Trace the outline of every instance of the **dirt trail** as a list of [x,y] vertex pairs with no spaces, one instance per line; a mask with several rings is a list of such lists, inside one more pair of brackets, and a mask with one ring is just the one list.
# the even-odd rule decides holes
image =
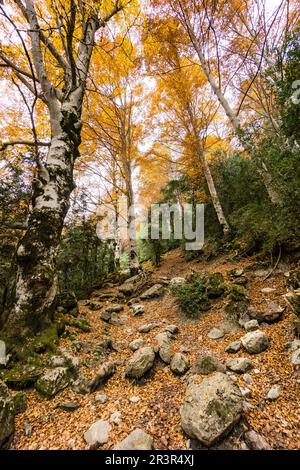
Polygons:
[[[112,425],[109,442],[100,449],[110,449],[136,427],[141,427],[154,436],[154,449],[187,449],[188,437],[181,431],[179,411],[184,395],[187,378],[174,376],[169,367],[162,363],[157,362],[152,372],[137,384],[124,378],[125,363],[132,353],[127,346],[131,340],[142,337],[146,343],[154,344],[154,337],[163,327],[145,334],[137,333],[141,325],[151,322],[165,322],[178,325],[180,331],[173,343],[175,352],[185,347],[191,364],[195,362],[197,356],[208,353],[215,355],[223,365],[230,355],[224,352],[227,345],[245,334],[244,330],[229,334],[217,341],[207,338],[208,331],[225,319],[224,300],[217,301],[209,312],[196,320],[187,319],[179,309],[171,293],[167,291],[161,299],[141,302],[146,306],[143,316],[133,317],[130,308],[126,306],[124,312],[127,318],[124,326],[110,326],[100,319],[100,311],[91,311],[86,307],[81,307],[81,311],[85,313],[92,327],[92,333],[79,333],[76,339],[96,344],[104,332],[109,334],[117,351],[111,353],[108,359],[121,361],[116,373],[100,391],[84,395],[78,395],[68,388],[51,400],[42,399],[35,391],[28,392],[28,410],[17,417],[16,432],[13,445],[14,449],[86,449],[83,433],[98,419],[109,419],[113,412],[120,411],[122,422],[118,425]],[[292,339],[291,314],[287,308],[283,320],[277,323],[260,327],[269,335],[270,343],[268,350],[256,356],[251,356],[243,351],[234,356],[251,357],[256,370],[248,372],[253,380],[248,386],[242,376],[237,376],[239,386],[251,388],[253,398],[247,398],[246,419],[254,429],[264,436],[274,449],[300,449],[299,415],[300,407],[299,384],[283,346]],[[183,276],[192,272],[220,271],[226,277],[227,270],[244,267],[252,263],[251,259],[235,263],[226,261],[225,257],[220,257],[211,262],[187,262],[176,249],[165,256],[161,268],[154,272],[153,277],[166,276]],[[261,309],[270,301],[275,300],[284,306],[285,278],[283,273],[275,273],[267,280],[247,272],[250,282],[249,296],[254,307]],[[92,355],[80,354],[82,363],[88,365],[82,369],[87,378],[92,378],[100,364],[91,365]],[[281,397],[275,402],[266,402],[264,396],[273,384],[281,385]],[[81,404],[80,408],[71,413],[54,408],[58,403],[75,400]],[[242,437],[240,433],[231,438],[231,448],[240,448]],[[24,421],[32,424],[33,432],[30,438],[24,435]],[[107,403],[101,404],[95,401],[96,393],[107,394]],[[266,296],[261,293],[262,287],[274,287],[275,291]],[[65,339],[61,344],[73,353],[70,340]],[[139,397],[139,402],[131,403],[128,398]]]

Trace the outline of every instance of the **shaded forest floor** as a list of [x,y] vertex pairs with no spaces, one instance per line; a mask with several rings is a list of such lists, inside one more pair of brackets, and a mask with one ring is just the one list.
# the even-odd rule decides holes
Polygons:
[[[103,332],[112,338],[114,348],[108,357],[119,364],[116,372],[100,391],[80,396],[68,388],[50,400],[44,399],[35,391],[27,391],[28,405],[27,411],[16,418],[16,434],[11,449],[85,449],[84,432],[98,419],[108,420],[115,411],[120,411],[121,423],[113,424],[108,443],[100,449],[110,449],[138,426],[154,437],[154,449],[175,449],[200,448],[196,441],[191,441],[183,432],[180,425],[179,409],[182,404],[188,377],[193,374],[192,369],[183,377],[175,376],[164,362],[156,361],[151,372],[137,382],[124,378],[125,363],[132,354],[127,344],[137,338],[143,337],[146,346],[155,344],[154,338],[168,323],[178,325],[179,331],[172,343],[175,351],[185,351],[192,365],[200,355],[212,354],[224,365],[227,358],[241,356],[251,358],[254,367],[248,374],[252,379],[250,383],[246,383],[243,375],[236,375],[239,387],[251,389],[252,398],[245,398],[244,420],[236,429],[218,448],[241,448],[243,433],[249,426],[262,435],[274,449],[300,449],[299,412],[300,408],[299,377],[292,366],[284,345],[293,339],[291,311],[287,308],[282,321],[272,324],[262,324],[261,329],[269,335],[270,347],[263,353],[251,356],[243,351],[233,356],[225,352],[226,346],[246,333],[242,328],[232,329],[219,341],[206,337],[211,328],[221,326],[226,330],[227,317],[224,311],[224,299],[217,300],[209,311],[196,319],[190,319],[182,313],[168,288],[162,298],[140,302],[146,307],[143,315],[134,317],[129,307],[124,304],[124,311],[120,315],[124,320],[124,325],[111,325],[100,320],[100,311],[91,311],[86,305],[79,308],[86,315],[92,327],[92,331],[88,333],[77,333],[76,341],[81,341],[96,345]],[[162,276],[172,277],[185,276],[193,272],[221,272],[226,279],[229,270],[250,266],[256,260],[249,258],[236,262],[229,262],[224,255],[209,261],[186,261],[177,249],[164,256],[161,267],[152,273],[153,280]],[[277,269],[268,279],[264,280],[268,271],[260,270],[246,272],[249,282],[248,294],[253,307],[261,311],[269,301],[276,301],[285,307],[286,279],[283,269]],[[75,354],[80,356],[84,376],[92,379],[100,365],[89,351]],[[281,393],[278,401],[268,402],[264,397],[273,384],[281,385]],[[57,404],[75,400],[81,405],[72,413],[55,408]],[[151,322],[159,322],[162,326],[147,333],[138,333],[138,327]],[[61,345],[75,355],[71,339],[63,339]],[[107,395],[107,403],[101,404],[94,399],[98,393]],[[24,424],[29,422],[32,428],[32,437],[25,437]],[[261,288],[275,288],[271,293],[263,294]],[[92,298],[96,298],[102,290],[93,292]],[[139,401],[131,402],[131,397],[139,397]]]

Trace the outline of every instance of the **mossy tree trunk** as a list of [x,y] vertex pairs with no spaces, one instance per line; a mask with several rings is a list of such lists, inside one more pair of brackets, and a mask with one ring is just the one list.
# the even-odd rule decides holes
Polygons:
[[[26,52],[26,59],[30,57],[31,73],[26,75],[32,81],[32,85],[23,78],[22,82],[32,92],[36,99],[41,99],[48,108],[51,130],[51,142],[45,162],[41,162],[37,154],[37,175],[32,184],[32,209],[28,222],[28,227],[18,246],[16,258],[16,281],[1,316],[1,328],[0,337],[5,339],[9,346],[33,336],[47,327],[53,318],[57,288],[56,261],[64,220],[68,210],[70,195],[74,187],[73,178],[74,163],[79,154],[78,150],[80,143],[82,106],[91,59],[95,43],[95,36],[98,29],[104,27],[111,18],[122,9],[118,2],[104,18],[100,18],[96,7],[80,6],[71,0],[71,9],[66,18],[63,7],[52,20],[57,23],[65,20],[68,49],[64,49],[65,43],[60,45],[65,52],[64,57],[40,26],[34,0],[15,0],[16,6],[23,17],[30,41],[29,48]],[[48,77],[47,50],[63,73],[63,85],[58,89]],[[77,47],[73,33],[76,29],[76,37],[81,34]],[[15,72],[20,77],[19,68]],[[78,20],[81,26],[76,28]],[[9,18],[12,12],[7,12]]]

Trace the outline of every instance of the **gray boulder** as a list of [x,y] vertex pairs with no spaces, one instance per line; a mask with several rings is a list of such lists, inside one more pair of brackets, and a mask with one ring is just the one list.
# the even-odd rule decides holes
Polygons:
[[210,447],[221,438],[226,435],[239,420],[242,412],[242,397],[238,386],[224,373],[216,372],[209,377],[204,379],[200,384],[193,382],[188,385],[183,405],[180,410],[182,428],[186,432],[189,437],[198,439],[205,446]]
[[262,436],[253,430],[252,430],[245,433],[244,438],[247,445],[251,450],[272,450],[272,448]]
[[147,333],[151,331],[153,329],[158,328],[160,327],[160,323],[151,323],[143,325],[137,330],[141,333]]
[[160,284],[155,284],[144,292],[140,297],[141,299],[145,300],[154,298],[159,297],[163,294],[164,289],[162,285]]
[[279,398],[281,390],[280,386],[278,385],[273,385],[265,397],[266,400],[269,401],[275,401]]
[[299,366],[300,364],[300,348],[296,350],[292,353],[291,358],[291,364],[294,366]]
[[53,397],[59,392],[69,385],[71,377],[69,369],[66,367],[57,367],[47,371],[42,375],[38,379],[35,385],[36,390],[43,395],[49,398]]
[[136,339],[129,343],[129,348],[134,352],[144,345],[144,340],[139,338],[137,339]]
[[114,450],[151,450],[153,445],[153,438],[142,430],[141,429],[137,429],[133,431],[132,431],[128,436],[114,447]]
[[183,354],[179,352],[178,352],[176,353],[175,353],[171,360],[170,367],[173,373],[177,375],[182,375],[186,373],[190,366],[190,364],[188,358]]
[[244,327],[246,331],[251,332],[249,331],[254,331],[258,329],[259,329],[259,324],[257,320],[253,319],[244,324]]
[[264,351],[268,348],[269,342],[268,337],[265,333],[260,330],[255,330],[257,331],[250,332],[245,335],[241,339],[242,344],[248,353],[253,354],[258,354]]
[[144,305],[140,304],[134,304],[132,307],[132,312],[133,316],[143,315],[142,314],[144,313],[145,309]]
[[157,345],[155,349],[158,353],[162,361],[166,363],[166,364],[170,364],[172,356],[172,348],[169,334],[166,332],[162,333],[159,333],[155,338]]
[[94,423],[91,426],[84,434],[84,438],[90,450],[93,450],[108,442],[109,437],[109,433],[111,429],[111,425],[106,421],[102,420],[99,420]]
[[114,373],[116,369],[115,363],[111,362],[112,361],[107,361],[102,364],[99,369],[95,377],[90,381],[89,386],[90,391],[93,392],[100,388]]
[[168,332],[172,334],[177,334],[179,330],[179,329],[177,325],[167,325],[164,329],[164,331]]
[[216,328],[212,328],[209,332],[207,336],[211,339],[217,340],[223,338],[224,336],[224,334],[220,329]]
[[135,378],[139,378],[143,376],[153,365],[155,358],[155,353],[152,347],[145,347],[140,349],[133,353],[133,354],[126,364],[125,375],[129,377]]
[[236,358],[227,360],[226,365],[229,370],[236,373],[243,374],[253,368],[253,365],[251,360],[247,358],[243,358],[239,357],[241,358]]
[[241,347],[242,346],[241,341],[235,341],[231,343],[226,347],[225,352],[230,353],[235,353],[239,351]]

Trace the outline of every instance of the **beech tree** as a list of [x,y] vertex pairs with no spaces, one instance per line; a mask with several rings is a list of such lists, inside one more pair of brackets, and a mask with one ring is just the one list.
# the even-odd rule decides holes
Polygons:
[[[117,0],[102,2],[95,1],[87,3],[80,0],[42,2],[38,3],[32,0],[13,0],[1,5],[2,22],[7,31],[13,35],[13,42],[1,44],[1,59],[12,75],[16,79],[31,92],[36,100],[42,100],[47,113],[44,118],[50,122],[51,133],[48,152],[45,159],[38,158],[38,151],[36,162],[37,169],[32,186],[32,206],[28,221],[28,227],[18,246],[16,257],[17,274],[14,285],[7,296],[1,316],[1,335],[10,345],[15,338],[20,342],[42,330],[51,322],[55,307],[57,287],[56,259],[64,221],[69,207],[70,194],[74,188],[73,172],[75,160],[80,156],[79,147],[81,142],[82,110],[92,55],[101,34],[96,32],[104,29],[109,21],[130,3]],[[33,146],[38,147],[40,143],[36,136]]]
[[209,165],[208,156],[212,149],[220,139],[209,129],[216,116],[218,107],[207,86],[207,80],[205,74],[200,75],[197,65],[192,64],[191,58],[182,53],[178,31],[174,30],[174,25],[167,20],[160,20],[156,23],[152,23],[150,31],[144,45],[148,58],[156,51],[157,63],[152,63],[148,60],[151,71],[155,73],[158,78],[158,83],[152,97],[153,105],[152,113],[163,121],[161,137],[169,146],[173,146],[182,157],[179,161],[183,162],[186,168],[193,167],[203,172],[208,189],[211,201],[224,234],[230,233],[230,227],[225,216]]
[[[225,113],[232,128],[241,145],[253,159],[256,164],[256,168],[262,179],[272,204],[280,204],[280,196],[273,178],[264,161],[256,157],[253,137],[247,126],[247,120],[242,120],[239,115],[243,102],[264,66],[271,63],[268,57],[267,45],[272,34],[272,30],[284,32],[288,30],[291,2],[283,0],[273,13],[268,15],[264,1],[248,0],[215,1],[193,0],[176,0],[171,3],[163,1],[152,0],[154,6],[160,7],[159,17],[165,16],[175,19],[174,27],[181,30],[182,37],[181,41],[187,49],[193,50],[202,71],[206,76],[211,88]],[[244,93],[241,104],[236,107],[236,101],[230,102],[226,90],[231,89],[231,80],[237,73],[241,76],[243,68],[249,57],[253,58],[256,63],[256,71]],[[241,56],[239,62],[235,53],[230,52],[232,44],[237,38],[241,40],[246,29],[250,43],[240,50]],[[255,27],[250,20],[250,15],[244,14],[245,10],[252,13],[252,17],[258,22]],[[286,23],[278,20],[283,14],[288,18]]]

